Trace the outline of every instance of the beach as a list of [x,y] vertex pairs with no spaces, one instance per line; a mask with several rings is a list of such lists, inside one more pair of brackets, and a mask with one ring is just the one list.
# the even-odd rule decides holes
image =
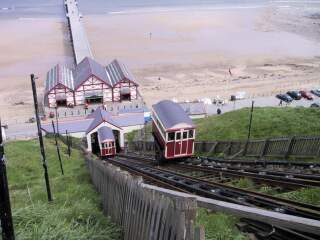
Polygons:
[[105,15],[89,15],[85,17],[85,25],[95,58],[105,64],[117,58],[127,63],[132,70],[140,86],[140,90],[147,104],[150,105],[162,99],[176,99],[180,101],[186,100],[190,101],[205,98],[229,98],[231,94],[242,91],[247,93],[247,97],[268,96],[294,89],[309,89],[320,86],[320,54],[319,33],[317,28],[320,24],[319,18],[312,19],[307,17],[302,13],[298,14],[286,9],[281,9],[269,7],[238,9],[217,9],[180,10],[118,13]]
[[[267,96],[293,89],[309,89],[320,86],[320,31],[320,18],[317,14],[298,8],[256,5],[243,7],[212,7],[198,6],[159,8],[138,8],[128,11],[102,11],[98,14],[89,11],[82,19],[95,59],[105,65],[116,58],[126,63],[133,73],[139,86],[139,90],[148,106],[162,99],[193,100],[218,97],[228,99],[230,95],[240,91],[246,92],[248,97]],[[24,122],[34,115],[30,82],[30,72],[37,76],[38,93],[40,101],[43,93],[43,87],[47,71],[57,63],[73,64],[72,50],[65,17],[45,16],[15,18],[0,18],[0,27],[2,31],[0,46],[2,53],[0,57],[0,107],[1,117],[7,122]]]
[[2,119],[6,122],[21,122],[26,121],[34,115],[32,93],[31,89],[30,74],[33,73],[38,77],[37,81],[39,100],[42,101],[44,81],[48,70],[59,62],[68,64],[73,63],[72,56],[71,46],[67,31],[66,21],[58,18],[17,18],[13,19],[0,19],[1,34],[0,47],[1,51],[0,60],[0,111]]

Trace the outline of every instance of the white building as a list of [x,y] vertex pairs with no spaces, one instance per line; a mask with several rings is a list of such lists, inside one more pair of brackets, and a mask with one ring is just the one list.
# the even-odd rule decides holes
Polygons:
[[78,64],[74,70],[58,64],[47,73],[47,77],[45,85],[45,89],[44,102],[47,107],[71,106],[94,103],[98,103],[105,104],[109,102],[115,102],[130,101],[138,99],[138,85],[127,67],[122,63],[117,60],[115,60],[105,67],[90,58],[86,57]]

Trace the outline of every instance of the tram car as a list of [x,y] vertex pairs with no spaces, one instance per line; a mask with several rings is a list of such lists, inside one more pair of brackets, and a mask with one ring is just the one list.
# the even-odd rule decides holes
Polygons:
[[116,153],[116,147],[114,133],[113,135],[112,129],[109,128],[105,126],[100,128],[99,128],[97,132],[98,134],[98,139],[100,150],[100,155],[102,158],[107,157],[111,157],[115,155]]
[[152,113],[152,133],[154,137],[155,151],[155,157],[157,162],[161,164],[168,160],[179,159],[193,156],[194,152],[195,126],[192,121],[188,114],[184,111],[180,105],[172,101],[168,100],[163,100],[153,106]]

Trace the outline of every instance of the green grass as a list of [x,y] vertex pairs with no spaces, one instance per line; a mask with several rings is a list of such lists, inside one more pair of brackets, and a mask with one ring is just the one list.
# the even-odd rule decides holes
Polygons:
[[[320,123],[320,112],[318,109],[304,108],[274,108],[270,107],[258,108],[258,107],[254,109],[252,126],[251,137],[253,139],[276,137],[283,136],[319,135]],[[242,109],[230,112],[217,116],[211,116],[207,118],[195,120],[197,127],[196,139],[199,141],[222,140],[231,140],[246,139],[248,131],[250,108],[247,108]]]
[[241,240],[248,239],[246,236],[239,232],[239,231],[235,226],[235,225],[238,221],[238,219],[232,216],[221,213],[210,213],[206,210],[204,209],[200,209],[198,210],[197,221],[197,225],[201,225],[205,227],[205,235],[207,240]]
[[52,203],[48,203],[38,143],[36,140],[10,142],[5,145],[5,151],[8,162],[8,176],[14,222],[17,239],[84,239],[120,239],[121,235],[120,229],[102,214],[101,205],[101,200],[93,188],[88,175],[83,157],[80,151],[73,149],[71,158],[68,158],[66,146],[60,141],[63,164],[65,175],[61,175],[57,157],[55,145],[53,140],[46,138],[45,143],[51,188],[54,200]]
[[[306,108],[297,108],[285,107],[281,108],[267,107],[258,107],[254,109],[251,136],[252,139],[261,139],[273,137],[288,136],[304,136],[319,135],[320,123],[320,112],[318,109]],[[248,108],[238,110],[201,119],[197,119],[193,120],[197,127],[196,137],[196,141],[232,140],[241,140],[247,138],[249,121],[250,109]],[[138,131],[133,131],[126,136],[129,141],[134,141],[138,135]],[[145,130],[147,135],[151,135],[151,125],[148,125]]]
[[296,191],[285,193],[279,194],[275,196],[280,197],[296,201],[313,205],[320,206],[320,188],[311,188],[307,189],[301,189]]

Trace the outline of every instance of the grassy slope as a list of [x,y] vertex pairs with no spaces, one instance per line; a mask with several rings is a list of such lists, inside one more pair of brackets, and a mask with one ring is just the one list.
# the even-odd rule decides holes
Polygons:
[[120,239],[120,231],[108,218],[104,217],[101,210],[99,197],[92,187],[85,165],[84,160],[79,151],[73,150],[71,159],[67,157],[65,144],[61,150],[65,172],[65,176],[61,176],[54,144],[52,139],[45,139],[45,143],[47,156],[49,173],[54,201],[48,205],[43,175],[43,169],[40,160],[40,156],[38,143],[34,140],[30,141],[21,141],[6,143],[5,148],[6,156],[8,160],[8,174],[13,214],[16,234],[18,239]]
[[[320,135],[320,112],[318,109],[304,108],[273,108],[269,107],[267,108],[255,108],[254,111],[251,136],[253,139],[275,137],[279,136],[308,135]],[[203,119],[195,120],[197,127],[197,140],[201,141],[220,140],[229,140],[244,139],[247,137],[250,109],[246,108],[237,111],[229,112],[219,116],[214,116]]]
[[197,224],[205,227],[205,231],[206,239],[209,240],[243,240],[248,239],[247,237],[239,232],[235,226],[235,225],[238,221],[239,220],[234,217],[226,214],[218,213],[210,213],[205,209],[199,209],[198,211]]

